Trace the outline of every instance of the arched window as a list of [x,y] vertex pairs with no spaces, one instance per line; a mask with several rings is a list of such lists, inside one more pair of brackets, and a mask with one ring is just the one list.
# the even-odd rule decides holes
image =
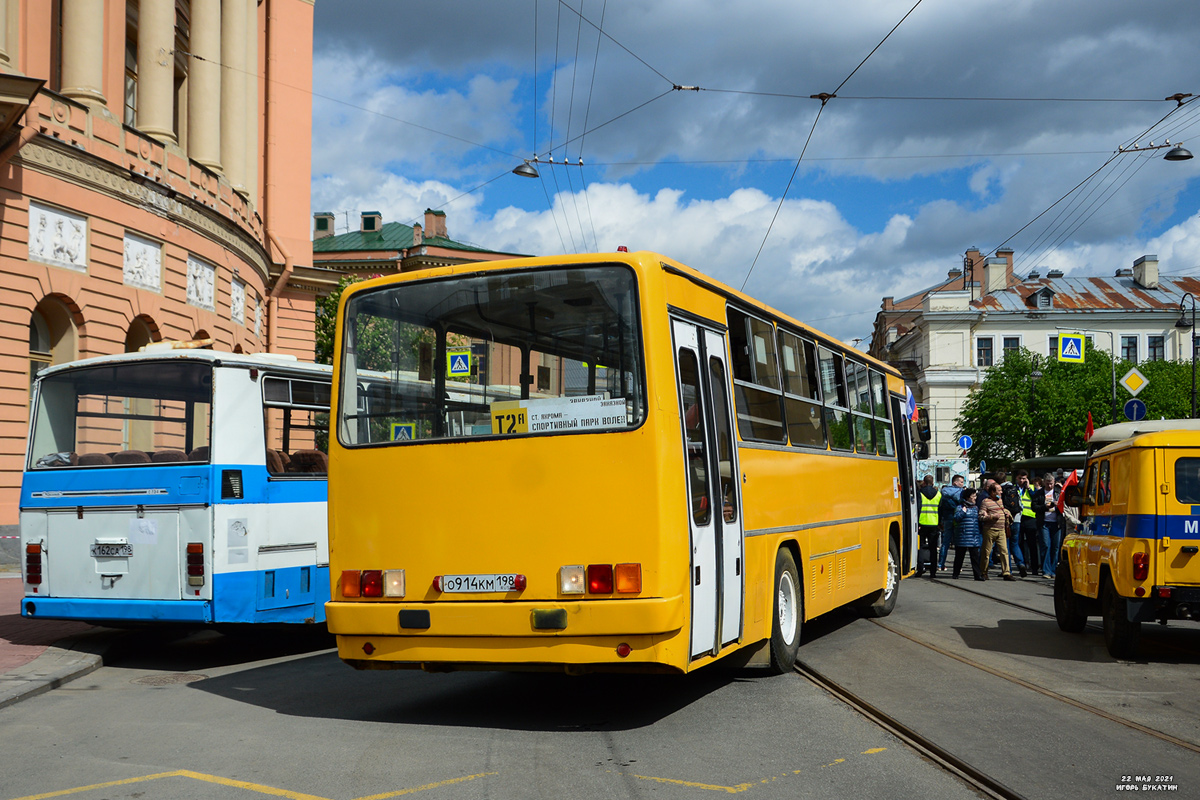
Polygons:
[[136,352],[143,346],[152,343],[155,339],[150,326],[145,320],[139,317],[134,319],[127,331],[125,342],[125,352]]
[[76,358],[76,345],[75,324],[70,310],[59,300],[49,297],[43,299],[32,312],[30,324],[29,341],[30,381],[31,393],[33,384],[39,372],[50,365],[68,362]]

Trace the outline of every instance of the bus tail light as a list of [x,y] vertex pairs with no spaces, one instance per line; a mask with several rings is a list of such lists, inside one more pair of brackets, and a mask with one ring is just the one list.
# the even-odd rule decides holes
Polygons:
[[361,574],[361,593],[363,597],[383,597],[383,571],[379,570],[364,570]]
[[26,557],[25,561],[26,573],[25,582],[30,585],[36,586],[42,584],[42,545],[38,543],[26,545]]
[[615,565],[614,574],[615,589],[617,593],[641,593],[641,572],[640,563],[625,563]]
[[560,568],[559,577],[559,589],[562,594],[583,594],[585,590],[585,570],[583,566],[564,566]]
[[406,590],[405,571],[402,569],[398,570],[387,570],[383,571],[382,576],[384,591],[384,596],[401,598],[405,596]]
[[357,570],[344,570],[341,574],[340,588],[342,597],[347,598],[357,598],[361,596],[361,573]]
[[204,558],[204,550],[203,543],[191,542],[186,545],[186,557],[188,580],[188,586],[203,586],[205,581]]
[[611,594],[613,590],[613,566],[608,564],[594,564],[587,567],[587,585],[589,594]]
[[1149,558],[1147,553],[1141,552],[1135,552],[1132,557],[1133,573],[1132,578],[1137,581],[1143,581],[1147,579],[1149,570]]

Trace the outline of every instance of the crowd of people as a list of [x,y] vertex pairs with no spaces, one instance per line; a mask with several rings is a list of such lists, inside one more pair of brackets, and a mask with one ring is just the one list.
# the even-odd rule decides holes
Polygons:
[[1053,579],[1063,537],[1080,523],[1075,509],[1062,503],[1063,487],[1074,482],[1074,476],[1064,474],[1063,470],[1045,474],[1035,484],[1025,470],[1020,469],[1010,482],[1005,471],[982,475],[979,489],[966,486],[964,476],[956,474],[948,485],[937,487],[932,476],[926,476],[918,487],[920,549],[916,573],[919,577],[927,571],[932,578],[945,569],[950,546],[954,548],[951,577],[959,579],[965,559],[970,556],[972,575],[976,581],[989,580],[992,567],[997,567],[1000,579],[1011,581],[1031,575]]

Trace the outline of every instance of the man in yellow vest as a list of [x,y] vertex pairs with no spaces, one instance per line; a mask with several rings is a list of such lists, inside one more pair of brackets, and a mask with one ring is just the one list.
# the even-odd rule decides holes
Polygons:
[[923,480],[918,495],[920,506],[918,521],[918,530],[920,542],[916,575],[921,576],[927,567],[932,577],[936,577],[939,539],[939,507],[942,499],[940,491],[935,487],[933,477],[927,475]]
[[[1026,563],[1034,575],[1040,575],[1044,554],[1039,551],[1041,543],[1037,522],[1037,514],[1033,504],[1034,489],[1031,485],[1027,473],[1023,470],[1018,470],[1017,475],[1018,489],[1021,505],[1021,515],[1019,519],[1020,533],[1019,539],[1021,548],[1025,556]],[[1023,569],[1020,574],[1023,578],[1026,573]],[[1014,525],[1019,523],[1014,519]]]

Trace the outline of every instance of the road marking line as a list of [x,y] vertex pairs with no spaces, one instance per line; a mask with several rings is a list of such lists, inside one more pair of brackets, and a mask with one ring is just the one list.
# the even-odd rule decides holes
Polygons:
[[423,786],[359,798],[356,800],[382,800],[389,798],[410,794],[431,789],[474,780],[479,778],[498,775],[498,772],[486,772],[462,777],[449,779],[424,785]]
[[[100,783],[17,798],[13,800],[46,800],[94,790],[126,785],[173,777],[183,777],[205,782],[251,791],[261,794],[287,798],[291,800],[330,800],[319,796],[187,770],[177,770],[137,777]],[[498,772],[487,772],[430,783],[422,786],[364,797],[356,800],[382,800],[473,780],[484,777],[498,775]]]
[[877,748],[874,748],[863,751],[863,755],[875,754],[886,751],[888,749],[885,747],[881,747]]

